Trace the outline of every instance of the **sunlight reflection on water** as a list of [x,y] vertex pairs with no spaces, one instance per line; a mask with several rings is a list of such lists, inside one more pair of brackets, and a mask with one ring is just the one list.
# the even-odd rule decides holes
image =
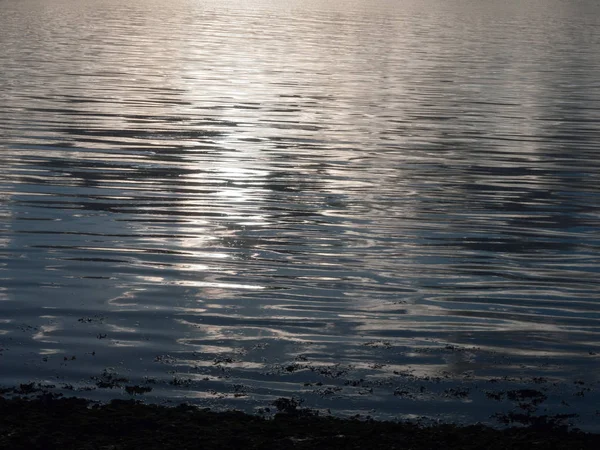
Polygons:
[[[31,379],[90,396],[126,395],[121,391],[96,389],[114,373],[153,387],[146,399],[211,399],[213,406],[253,409],[281,396],[302,396],[308,406],[350,414],[367,411],[379,416],[426,414],[472,421],[516,405],[490,401],[489,392],[545,380],[548,413],[576,410],[593,422],[597,380],[600,308],[598,302],[600,99],[597,5],[590,1],[513,2],[375,2],[212,2],[174,1],[167,12],[153,0],[43,3],[5,1],[0,19],[0,152],[0,365],[0,383],[15,384]],[[591,387],[584,398],[574,380]]]

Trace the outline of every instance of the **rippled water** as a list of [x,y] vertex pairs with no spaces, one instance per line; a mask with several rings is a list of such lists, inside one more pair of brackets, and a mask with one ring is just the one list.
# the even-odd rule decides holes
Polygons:
[[124,385],[151,386],[147,401],[184,400],[217,407],[258,408],[279,397],[303,398],[307,406],[339,413],[398,417],[422,414],[467,421],[480,420],[496,411],[521,410],[511,399],[493,400],[501,390],[534,385],[549,397],[538,413],[582,413],[582,422],[595,423],[600,351],[600,8],[595,0],[301,1],[70,1],[0,0],[0,383],[8,386],[31,380],[90,397],[125,396]]

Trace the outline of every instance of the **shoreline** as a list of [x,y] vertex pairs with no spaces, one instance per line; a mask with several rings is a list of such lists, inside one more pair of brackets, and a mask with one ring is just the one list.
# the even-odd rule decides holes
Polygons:
[[546,448],[561,449],[600,449],[600,434],[570,430],[557,418],[539,417],[527,426],[499,429],[481,425],[464,426],[451,424],[425,425],[415,422],[391,422],[371,420],[346,419],[324,416],[307,409],[302,409],[292,400],[282,398],[273,403],[275,414],[267,418],[236,411],[216,412],[183,404],[175,407],[147,404],[134,400],[114,400],[105,404],[98,404],[82,398],[43,393],[33,398],[22,396],[0,396],[0,448],[21,449],[81,449],[85,450],[156,449],[225,449],[230,448],[293,449],[357,449],[361,448],[378,449],[518,449]]

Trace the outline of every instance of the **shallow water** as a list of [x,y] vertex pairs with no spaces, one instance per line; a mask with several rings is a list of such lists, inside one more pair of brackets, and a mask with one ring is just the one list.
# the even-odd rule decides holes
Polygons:
[[534,386],[548,398],[534,413],[580,413],[582,426],[595,428],[600,349],[600,32],[600,6],[594,0],[460,1],[170,1],[70,1],[0,0],[0,385],[33,381],[96,398],[126,396],[124,385],[149,385],[148,401],[189,401],[214,407],[259,408],[280,397],[302,398],[305,405],[339,414],[369,414],[380,417],[422,415],[472,422],[498,411],[527,411],[509,398],[493,399],[502,390]]

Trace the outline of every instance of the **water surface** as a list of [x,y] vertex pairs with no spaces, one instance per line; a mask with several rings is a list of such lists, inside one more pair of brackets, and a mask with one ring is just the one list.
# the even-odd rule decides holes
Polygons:
[[74,1],[0,0],[0,384],[11,385],[33,381],[94,398],[126,396],[126,384],[152,387],[145,399],[254,410],[280,397],[304,398],[305,405],[337,413],[400,417],[423,415],[467,421],[481,420],[496,411],[527,410],[500,392],[534,386],[548,398],[535,413],[581,413],[584,426],[595,427],[600,344],[600,32],[600,9],[596,1],[441,1],[266,1]]

